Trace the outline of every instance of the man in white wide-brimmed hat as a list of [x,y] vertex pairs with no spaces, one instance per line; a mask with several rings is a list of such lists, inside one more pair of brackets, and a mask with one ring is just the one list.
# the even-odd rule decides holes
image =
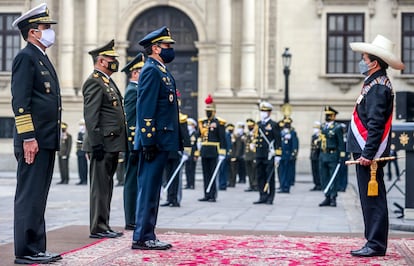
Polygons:
[[394,92],[386,71],[389,66],[397,70],[404,70],[404,64],[393,53],[394,44],[383,36],[377,35],[372,43],[366,43],[358,42],[350,44],[352,51],[362,52],[362,59],[359,64],[361,74],[366,76],[352,116],[348,136],[347,150],[353,154],[354,159],[359,162],[356,166],[356,172],[365,227],[366,244],[361,249],[351,251],[351,255],[361,257],[385,256],[387,246],[389,222],[385,187],[383,178],[384,174],[383,168],[384,164],[378,162],[376,173],[376,179],[378,183],[378,193],[368,185],[370,179],[371,165],[377,165],[375,159],[389,155]]

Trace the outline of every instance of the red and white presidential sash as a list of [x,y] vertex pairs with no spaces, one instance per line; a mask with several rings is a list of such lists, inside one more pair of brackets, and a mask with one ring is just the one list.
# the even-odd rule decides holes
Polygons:
[[[368,136],[368,131],[363,124],[358,114],[357,109],[357,105],[354,109],[350,124],[352,132],[359,145],[362,151],[364,150]],[[382,136],[380,145],[374,157],[374,158],[378,158],[382,155],[385,150],[387,146],[388,141],[392,123],[392,113],[391,113],[385,125],[383,134]],[[392,90],[391,84],[388,79],[384,76],[383,76],[376,79],[367,86],[364,86],[361,92],[360,98],[366,95],[371,87],[376,84],[380,84],[386,86]],[[358,103],[359,105],[359,100]]]

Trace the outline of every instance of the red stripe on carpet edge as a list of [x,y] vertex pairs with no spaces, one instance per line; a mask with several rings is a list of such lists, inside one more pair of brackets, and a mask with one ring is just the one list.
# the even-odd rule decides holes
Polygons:
[[102,242],[108,240],[106,237],[105,239],[101,239],[89,244],[79,248],[75,249],[65,252],[61,253],[61,255],[65,255],[79,251],[83,249],[85,249],[92,246]]

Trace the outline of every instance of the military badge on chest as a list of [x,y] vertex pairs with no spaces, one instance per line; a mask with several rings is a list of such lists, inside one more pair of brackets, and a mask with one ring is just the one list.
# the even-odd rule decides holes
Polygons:
[[212,122],[210,125],[209,129],[211,130],[209,131],[214,131],[217,127],[217,123],[216,122]]
[[48,93],[48,95],[51,91],[51,86],[50,82],[44,82],[44,85],[46,93]]

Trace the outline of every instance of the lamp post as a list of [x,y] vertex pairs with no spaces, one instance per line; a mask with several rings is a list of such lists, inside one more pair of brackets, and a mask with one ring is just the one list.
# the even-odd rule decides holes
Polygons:
[[283,72],[285,76],[285,89],[284,104],[288,104],[289,102],[289,80],[288,80],[290,72],[291,58],[292,56],[290,52],[289,53],[289,48],[285,48],[285,50],[282,55],[283,64],[284,68]]
[[284,103],[281,108],[285,118],[289,118],[291,114],[292,110],[291,106],[289,103],[289,82],[288,77],[289,79],[291,61],[292,55],[289,51],[289,48],[285,48],[285,50],[282,55],[282,59],[284,70],[283,68],[283,72],[285,76],[285,90]]

